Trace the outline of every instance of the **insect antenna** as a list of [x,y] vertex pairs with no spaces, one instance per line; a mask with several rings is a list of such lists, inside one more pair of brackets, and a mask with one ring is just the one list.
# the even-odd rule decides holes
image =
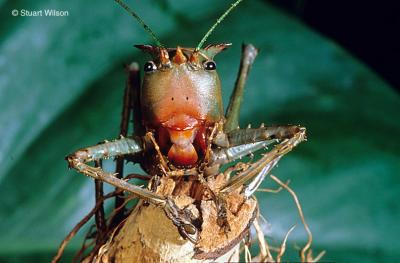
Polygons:
[[196,48],[196,50],[202,49],[201,48],[207,39],[210,35],[215,29],[225,18],[239,3],[243,1],[244,0],[237,0],[232,4],[231,4],[230,8],[223,13],[217,20],[204,36],[199,43]]
[[131,16],[135,18],[138,22],[154,40],[157,46],[162,47],[164,47],[163,46],[152,30],[150,28],[128,5],[121,0],[115,0],[118,4],[128,12]]

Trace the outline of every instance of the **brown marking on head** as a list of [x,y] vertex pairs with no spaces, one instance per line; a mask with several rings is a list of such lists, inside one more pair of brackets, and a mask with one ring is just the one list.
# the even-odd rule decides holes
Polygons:
[[197,66],[199,65],[199,53],[198,51],[194,51],[194,53],[193,51],[189,59],[190,63]]
[[174,63],[179,65],[185,63],[187,60],[186,56],[183,54],[182,49],[178,46],[176,50],[175,56],[174,56],[172,60]]
[[171,62],[170,61],[169,57],[168,50],[164,48],[159,48],[159,57],[160,63],[162,67],[170,67]]
[[162,67],[169,67],[171,63],[169,57],[169,53],[168,49],[161,47],[149,45],[133,45],[137,48],[140,49],[145,52],[150,54],[152,57],[155,63]]
[[193,48],[185,48],[181,47],[173,48],[164,48],[156,46],[148,45],[134,45],[138,48],[145,52],[149,53],[152,57],[153,61],[160,67],[170,67],[171,65],[170,57],[172,57],[172,62],[179,65],[185,63],[190,63],[193,68],[199,68],[205,61],[209,60],[213,60],[215,55],[216,55],[232,45],[229,43],[223,43],[221,44],[215,44],[209,45],[203,49],[197,50]]

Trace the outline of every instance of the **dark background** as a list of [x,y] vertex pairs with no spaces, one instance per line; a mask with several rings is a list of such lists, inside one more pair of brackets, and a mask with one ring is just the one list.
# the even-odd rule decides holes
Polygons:
[[373,69],[387,81],[399,92],[400,90],[400,76],[399,72],[400,50],[400,41],[398,36],[400,32],[400,9],[397,1],[339,1],[329,0],[325,1],[313,0],[272,0],[274,4],[288,11],[296,16],[315,30],[324,35],[334,40]]

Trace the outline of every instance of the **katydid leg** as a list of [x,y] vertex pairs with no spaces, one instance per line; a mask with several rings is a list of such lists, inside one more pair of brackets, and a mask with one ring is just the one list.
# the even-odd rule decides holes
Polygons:
[[[135,99],[138,98],[138,94],[136,94],[140,87],[140,78],[139,67],[137,63],[133,62],[128,66],[126,66],[127,78],[124,92],[123,101],[123,105],[121,113],[120,132],[119,136],[128,137],[129,125],[132,119],[134,120],[134,128],[139,130],[138,123],[137,118],[138,118],[137,114],[139,106]],[[116,196],[115,201],[115,209],[119,208],[113,218],[111,224],[110,222],[111,227],[116,226],[122,221],[125,213],[125,207],[120,208],[125,202],[123,196]],[[116,161],[116,166],[115,171],[118,178],[124,178],[124,164],[125,160],[124,156],[117,156]]]
[[227,137],[229,142],[229,146],[235,146],[240,145],[262,141],[278,139],[279,140],[291,138],[293,136],[302,128],[295,125],[280,125],[278,126],[271,126],[255,128],[237,129],[232,131],[227,134]]
[[226,114],[226,122],[224,128],[225,132],[228,132],[232,130],[237,128],[239,124],[239,115],[240,111],[241,103],[243,99],[243,94],[246,81],[251,67],[258,53],[258,51],[253,45],[250,44],[246,45],[242,45],[242,54],[240,66],[238,76],[236,80],[235,87],[230,99]]
[[283,141],[275,146],[271,151],[267,152],[264,156],[254,163],[247,169],[241,172],[235,176],[231,178],[225,186],[220,192],[223,193],[229,193],[237,189],[243,185],[248,183],[244,190],[246,195],[249,196],[258,188],[261,182],[272,168],[275,166],[281,157],[289,152],[301,142],[306,139],[306,129],[299,127],[298,131],[291,137],[283,140]]
[[127,154],[133,154],[141,152],[142,148],[139,141],[131,138],[122,138],[112,142],[108,142],[98,145],[82,149],[66,157],[70,167],[76,169],[77,171],[100,181],[105,182],[127,192],[135,195],[142,199],[146,200],[151,203],[164,209],[165,213],[173,222],[183,236],[193,242],[197,242],[197,236],[198,236],[196,227],[191,223],[189,219],[185,219],[181,216],[187,214],[184,209],[179,209],[172,200],[152,192],[147,189],[131,184],[120,178],[117,178],[114,174],[106,172],[99,167],[94,167],[85,163],[87,162],[112,157],[121,156]]
[[97,160],[104,159],[126,155],[131,154],[137,154],[143,151],[142,141],[138,138],[121,138],[116,140],[109,142],[108,141],[97,145],[81,149],[70,155],[65,158],[69,161],[75,159],[83,162],[87,162]]
[[291,138],[303,128],[293,125],[285,125],[281,126],[275,126],[263,127],[252,129],[237,129],[228,133],[226,137],[228,148],[224,148],[222,147],[213,151],[210,164],[212,165],[221,164],[225,164],[241,158],[254,152],[267,147],[269,145],[278,142],[282,140]]
[[226,217],[224,216],[226,209],[223,202],[217,201],[223,199],[224,193],[228,193],[240,187],[249,181],[242,191],[246,197],[250,197],[259,186],[265,177],[272,169],[276,165],[280,158],[294,147],[301,141],[305,139],[305,129],[297,126],[289,125],[284,126],[278,126],[262,127],[255,129],[237,129],[230,132],[226,136],[228,145],[234,145],[230,147],[217,149],[213,151],[210,164],[213,165],[219,165],[228,163],[243,157],[263,148],[265,148],[269,145],[276,142],[283,141],[279,144],[271,151],[258,161],[242,172],[238,174],[230,180],[220,193],[214,198],[217,208],[218,219],[217,221],[220,226],[226,230],[227,222]]

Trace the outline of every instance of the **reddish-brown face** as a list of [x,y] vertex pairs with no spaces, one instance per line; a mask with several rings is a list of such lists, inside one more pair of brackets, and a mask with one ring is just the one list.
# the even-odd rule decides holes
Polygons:
[[[144,125],[146,129],[155,131],[157,141],[162,151],[168,158],[171,163],[178,167],[190,167],[196,164],[204,155],[207,147],[206,143],[209,127],[223,118],[223,110],[220,83],[215,67],[215,63],[208,57],[200,52],[193,55],[193,50],[183,49],[164,49],[158,48],[156,60],[145,63],[145,73],[140,98]],[[172,60],[168,59],[171,54]]]

